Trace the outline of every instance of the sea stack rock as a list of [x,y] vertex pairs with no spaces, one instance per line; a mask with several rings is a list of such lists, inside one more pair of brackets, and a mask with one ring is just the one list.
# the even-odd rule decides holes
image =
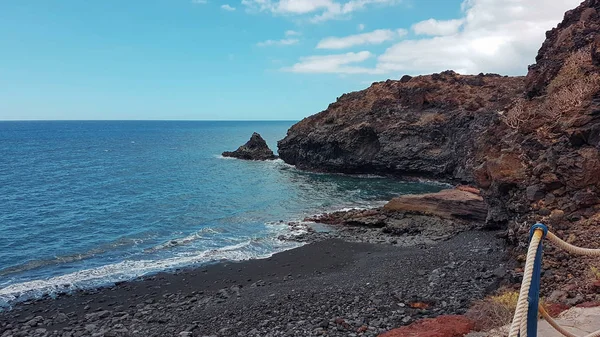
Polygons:
[[258,133],[254,132],[251,137],[249,141],[245,144],[241,146],[236,150],[232,152],[226,151],[221,154],[225,157],[230,157],[247,160],[270,160],[278,158],[268,146],[265,140]]

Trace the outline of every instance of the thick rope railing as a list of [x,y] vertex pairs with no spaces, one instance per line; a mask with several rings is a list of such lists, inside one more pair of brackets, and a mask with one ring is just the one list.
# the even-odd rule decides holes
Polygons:
[[[527,254],[523,278],[515,312],[508,337],[527,337],[528,333],[532,337],[537,337],[537,327],[538,313],[555,329],[563,335],[567,337],[578,337],[560,326],[539,303],[539,293],[541,265],[541,261],[543,248],[542,240],[546,238],[558,247],[570,253],[579,255],[590,256],[600,256],[600,249],[593,249],[577,247],[559,238],[551,232],[549,232],[546,226],[541,224],[537,224],[532,227],[530,235],[530,242]],[[583,337],[600,337],[600,330],[599,330]]]
[[533,272],[534,261],[536,257],[537,250],[542,238],[542,233],[535,231],[531,239],[527,255],[523,278],[517,304],[509,334],[509,337],[515,337],[519,336],[519,331],[523,330],[521,336],[521,337],[525,337],[526,333],[526,329],[522,329],[522,323],[528,321],[525,319],[527,310],[528,302],[528,296],[530,289]]
[[557,246],[570,253],[587,256],[600,256],[600,249],[595,249],[583,248],[572,245],[559,238],[551,232],[547,232],[547,239],[549,240]]
[[541,304],[538,309],[541,315],[552,327],[563,335],[567,337],[578,337],[578,336],[571,333],[565,329],[560,326],[550,315],[543,307]]

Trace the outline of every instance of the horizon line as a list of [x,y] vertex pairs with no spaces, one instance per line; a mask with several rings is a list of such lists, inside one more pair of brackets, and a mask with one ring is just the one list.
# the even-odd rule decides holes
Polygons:
[[290,122],[299,121],[300,119],[234,119],[0,119],[0,122],[62,122],[77,121],[81,122],[116,121],[185,121],[208,122]]

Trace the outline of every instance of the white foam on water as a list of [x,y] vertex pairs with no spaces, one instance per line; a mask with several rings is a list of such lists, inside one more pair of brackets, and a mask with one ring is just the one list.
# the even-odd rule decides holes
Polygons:
[[121,281],[129,280],[152,273],[204,263],[226,260],[237,261],[267,258],[276,253],[301,246],[301,243],[281,241],[274,238],[263,238],[261,239],[251,239],[232,245],[216,249],[182,253],[177,256],[158,260],[127,260],[95,268],[82,270],[72,273],[46,279],[29,281],[10,285],[0,289],[0,307],[10,307],[12,304],[34,298],[38,298],[44,295],[51,295],[82,289],[87,289],[109,285]]
[[422,178],[417,178],[416,181],[420,183],[426,184],[443,187],[447,188],[451,188],[455,186],[454,185],[446,182],[439,181]]
[[[259,161],[253,161],[256,162],[260,162],[269,164],[273,164],[277,167],[294,168],[296,166],[285,163],[282,159],[278,158],[275,159],[270,159]],[[227,157],[220,155],[222,154],[217,154],[213,156],[218,159],[231,160],[240,160],[240,159],[233,157]]]
[[[275,221],[271,222],[268,222],[264,225],[273,232],[278,233],[286,238],[292,238],[296,236],[299,236],[308,232],[310,226],[310,222],[302,221],[290,221],[286,222],[280,221]],[[283,227],[287,230],[282,231]]]
[[205,227],[189,235],[182,238],[175,238],[150,248],[145,249],[144,252],[156,252],[162,250],[168,249],[179,246],[187,245],[192,243],[195,241],[202,239],[207,239],[206,234],[216,234],[221,232],[210,227]]
[[382,201],[372,201],[366,202],[351,206],[345,206],[333,207],[326,211],[327,213],[342,212],[346,212],[356,210],[364,210],[373,209],[381,207],[382,207],[389,201],[380,200]]
[[236,160],[236,158],[232,157],[226,157],[219,154],[220,155],[214,155],[214,157],[218,159],[231,160]]

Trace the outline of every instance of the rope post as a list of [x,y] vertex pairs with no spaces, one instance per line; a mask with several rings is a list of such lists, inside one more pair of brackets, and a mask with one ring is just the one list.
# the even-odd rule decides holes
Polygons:
[[539,298],[542,262],[543,244],[543,240],[546,236],[548,232],[548,228],[544,224],[538,223],[531,227],[530,232],[530,240],[535,235],[541,236],[541,240],[536,252],[536,256],[533,269],[533,274],[529,291],[528,296],[527,329],[527,337],[537,337],[538,314]]

